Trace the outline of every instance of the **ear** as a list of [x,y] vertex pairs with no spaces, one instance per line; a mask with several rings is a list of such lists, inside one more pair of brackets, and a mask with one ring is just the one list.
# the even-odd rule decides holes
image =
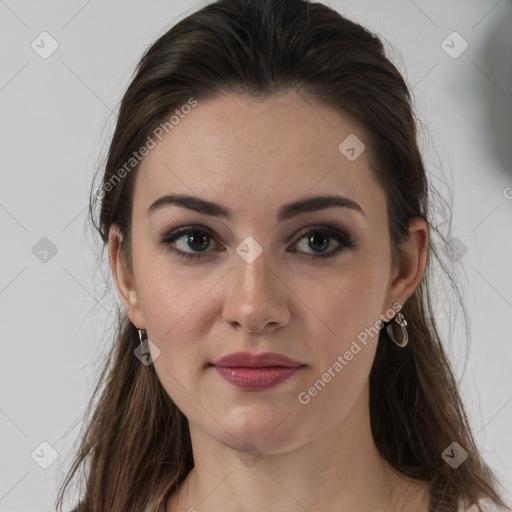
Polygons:
[[128,268],[125,260],[121,252],[121,247],[122,235],[117,224],[112,224],[109,231],[109,260],[113,276],[119,296],[128,316],[133,324],[139,329],[146,329],[146,325],[139,305],[138,297],[133,276]]
[[398,252],[398,258],[399,262],[398,267],[394,269],[390,279],[391,283],[389,287],[385,304],[390,305],[397,302],[402,306],[414,292],[421,281],[424,274],[427,262],[428,235],[429,231],[427,222],[423,219],[419,217],[415,217],[410,220],[409,227],[409,236],[400,246]]

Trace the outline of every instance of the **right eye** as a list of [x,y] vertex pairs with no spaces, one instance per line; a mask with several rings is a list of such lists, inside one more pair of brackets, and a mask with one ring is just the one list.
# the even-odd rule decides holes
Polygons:
[[[191,226],[184,226],[172,230],[162,237],[159,243],[167,246],[167,249],[179,257],[189,259],[202,258],[207,257],[202,254],[187,252],[190,248],[201,253],[204,252],[211,252],[206,250],[210,243],[214,238],[212,233],[207,227]],[[180,243],[182,247],[174,248]],[[181,239],[185,240],[180,242]]]

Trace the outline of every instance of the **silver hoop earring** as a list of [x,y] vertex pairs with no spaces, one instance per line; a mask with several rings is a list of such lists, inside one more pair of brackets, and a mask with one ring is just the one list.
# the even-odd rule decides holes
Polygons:
[[407,322],[404,317],[402,313],[398,312],[396,316],[394,317],[393,321],[400,327],[401,331],[401,341],[399,341],[395,338],[393,328],[394,330],[394,324],[389,324],[387,327],[387,331],[392,341],[398,346],[402,348],[406,346],[408,342],[408,333],[406,328]]

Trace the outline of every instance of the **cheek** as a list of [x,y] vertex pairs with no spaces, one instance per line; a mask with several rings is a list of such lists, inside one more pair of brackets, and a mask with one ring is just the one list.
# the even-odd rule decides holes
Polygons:
[[159,275],[157,279],[145,282],[144,287],[139,291],[140,303],[148,329],[148,336],[150,332],[152,338],[162,351],[169,351],[178,357],[186,348],[190,352],[201,339],[201,334],[204,330],[201,324],[205,322],[204,308],[208,301],[208,291],[211,287],[207,281],[200,282],[189,278],[184,280],[174,277],[172,279]]
[[[322,391],[317,393],[324,396],[318,402],[331,400],[340,405],[344,404],[348,406],[353,402],[367,379],[375,354],[380,331],[379,321],[386,290],[387,275],[385,271],[386,262],[378,259],[375,255],[362,253],[346,272],[309,294],[309,303],[322,321],[306,321],[311,328],[306,336],[310,341],[312,351],[315,355],[318,365],[314,370],[312,384],[316,383],[315,388]],[[310,396],[314,395],[316,389],[311,389]],[[332,414],[342,414],[339,409]]]
[[141,304],[148,329],[148,337],[158,347],[159,353],[153,364],[159,380],[166,392],[181,411],[192,421],[199,421],[204,415],[204,411],[201,407],[201,394],[198,385],[202,380],[205,351],[206,328],[208,313],[204,310],[208,300],[207,292],[215,283],[200,282],[190,278],[182,279],[159,274],[156,279],[147,281],[141,292]]
[[211,306],[216,284],[219,280],[220,275],[203,273],[199,279],[192,268],[180,269],[176,264],[172,265],[169,261],[161,263],[156,257],[151,264],[145,265],[144,277],[138,287],[139,303],[147,326],[148,338],[158,347],[159,355],[154,361],[155,369],[166,391],[179,405],[181,393],[195,393],[194,385],[200,378],[203,365],[207,362],[208,348],[205,344],[215,313]]
[[[310,299],[315,301],[315,310],[319,312],[324,324],[324,333],[329,333],[330,344],[339,352],[349,348],[351,341],[375,325],[381,314],[384,300],[387,290],[387,275],[381,263],[372,263],[370,254],[356,262],[345,272],[336,278],[330,280],[326,287],[317,289]],[[317,337],[312,339],[322,339]]]
[[[359,285],[353,287],[347,285],[340,291],[330,296],[336,299],[323,307],[325,323],[328,327],[311,336],[311,340],[319,340],[312,348],[319,360],[318,372],[325,375],[324,380],[329,381],[345,382],[341,386],[348,389],[348,382],[363,380],[372,363],[381,327],[378,323],[380,311],[376,305],[372,305],[373,299],[370,288],[365,289]],[[337,378],[331,378],[334,372]],[[325,373],[329,370],[330,374]]]
[[[374,359],[380,331],[377,321],[379,317],[379,308],[370,309],[369,305],[373,300],[370,289],[361,287],[360,282],[356,284],[345,282],[343,287],[329,296],[335,300],[323,303],[323,318],[329,329],[323,324],[310,332],[308,336],[315,359],[315,363],[296,398],[302,415],[312,418],[320,418],[323,426],[333,425],[343,420],[350,412],[358,401],[364,409],[362,390],[368,383],[368,377]],[[314,435],[318,425],[308,424],[306,435]]]
[[203,300],[207,299],[208,290],[215,284],[214,277],[203,272],[200,279],[197,275],[198,271],[191,267],[180,266],[172,255],[161,248],[150,248],[150,243],[146,240],[146,245],[142,244],[138,254],[134,254],[134,258],[138,256],[136,271],[137,294],[140,308],[148,327],[148,331],[161,350],[168,350],[171,345],[179,349],[180,344],[185,343],[187,336],[194,338],[194,325],[190,320],[202,307]]

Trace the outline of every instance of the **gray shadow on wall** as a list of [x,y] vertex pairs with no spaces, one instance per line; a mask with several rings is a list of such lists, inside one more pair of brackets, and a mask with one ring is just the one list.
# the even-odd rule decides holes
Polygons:
[[[475,69],[479,74],[478,67],[485,75],[481,83],[482,101],[487,116],[485,125],[489,131],[493,151],[498,162],[506,175],[512,177],[512,0],[506,0],[495,8],[501,15],[489,16],[488,20],[484,19],[481,23],[488,25],[485,29],[487,39],[484,44],[478,56],[474,60]],[[474,30],[482,30],[482,26],[477,26]]]

